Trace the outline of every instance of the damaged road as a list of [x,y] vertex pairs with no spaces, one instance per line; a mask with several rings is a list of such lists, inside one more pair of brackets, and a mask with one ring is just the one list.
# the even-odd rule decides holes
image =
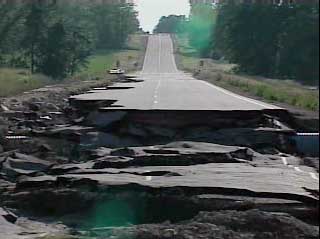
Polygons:
[[291,136],[296,135],[293,118],[284,110],[270,105],[241,98],[207,86],[176,70],[170,37],[165,36],[151,36],[143,71],[135,76],[121,76],[111,87],[109,82],[85,82],[76,87],[53,86],[26,93],[22,96],[3,100],[0,110],[0,239],[160,239],[222,238],[227,239],[282,239],[319,238],[319,159],[299,154]]

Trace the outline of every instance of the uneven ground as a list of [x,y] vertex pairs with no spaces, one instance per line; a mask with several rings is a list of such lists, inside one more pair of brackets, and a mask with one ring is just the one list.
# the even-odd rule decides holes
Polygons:
[[[207,123],[203,125],[204,119],[188,113],[175,118],[173,114],[152,115],[142,118],[140,114],[108,115],[99,121],[94,115],[96,109],[106,106],[108,102],[99,101],[86,104],[68,103],[69,96],[87,91],[114,90],[109,81],[83,81],[76,86],[72,83],[43,88],[15,97],[3,99],[0,110],[0,239],[191,239],[195,238],[248,239],[315,239],[319,237],[318,201],[319,197],[319,159],[299,156],[290,142],[291,130],[277,124],[275,119],[263,114],[248,114],[245,119],[236,115],[215,114],[207,117]],[[112,80],[120,84],[137,83],[131,78]],[[201,124],[194,123],[197,118]]]

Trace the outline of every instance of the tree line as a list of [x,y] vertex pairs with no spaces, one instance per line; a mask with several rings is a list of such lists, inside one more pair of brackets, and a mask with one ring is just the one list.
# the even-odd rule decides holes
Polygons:
[[238,5],[228,4],[220,6],[215,29],[213,32],[213,40],[212,51],[219,56],[223,56],[231,62],[238,65],[240,71],[248,73],[283,79],[294,79],[303,83],[314,85],[319,85],[319,6],[307,5],[272,5],[246,4]]
[[171,33],[177,33],[169,28],[162,28],[169,22],[171,26],[179,26],[179,34],[183,31],[188,37],[191,46],[196,49],[200,57],[211,57],[215,59],[225,59],[234,64],[238,65],[238,71],[251,74],[282,79],[293,79],[311,85],[319,85],[319,5],[300,5],[236,4],[227,3],[213,8],[211,5],[203,4],[197,4],[192,7],[190,18],[186,18],[185,22],[181,22],[181,16],[179,21],[172,17],[162,19],[156,29],[157,32],[164,31]]
[[136,13],[132,5],[124,4],[104,4],[96,5],[72,4],[67,2],[63,5],[57,4],[47,4],[40,1],[35,1],[31,3],[21,4],[8,4],[0,5],[0,64],[3,66],[29,68],[32,73],[42,73],[56,79],[62,79],[72,75],[87,64],[87,60],[94,50],[109,49],[119,49],[124,47],[129,34],[136,32],[139,26]]

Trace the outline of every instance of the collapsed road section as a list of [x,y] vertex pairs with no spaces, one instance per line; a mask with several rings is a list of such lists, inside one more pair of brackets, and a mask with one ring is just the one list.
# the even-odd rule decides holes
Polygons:
[[102,84],[92,87],[86,92],[69,97],[69,93],[53,93],[52,89],[42,97],[49,101],[39,106],[39,100],[31,96],[22,103],[16,100],[6,103],[6,109],[1,115],[7,120],[0,123],[0,143],[3,148],[0,153],[0,230],[5,239],[59,239],[63,238],[88,239],[187,239],[196,238],[217,239],[274,239],[315,239],[319,237],[319,159],[299,154],[292,138],[296,134],[289,115],[284,109],[242,97],[199,81],[177,70],[172,55],[172,43],[168,35],[150,36],[143,72],[134,76],[121,77],[116,84]]

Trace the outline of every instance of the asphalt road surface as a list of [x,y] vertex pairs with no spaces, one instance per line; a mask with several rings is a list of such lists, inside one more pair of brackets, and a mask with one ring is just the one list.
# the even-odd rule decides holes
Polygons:
[[[175,62],[173,44],[169,35],[163,34],[150,36],[142,72],[138,73],[136,76],[144,81],[139,83],[119,83],[114,86],[127,87],[131,89],[125,89],[97,91],[74,97],[79,100],[117,100],[115,104],[123,110],[135,109],[140,110],[199,110],[222,111],[238,111],[261,110],[267,109],[270,110],[281,110],[278,107],[251,99],[238,95],[206,82],[195,79],[190,75],[178,70]],[[115,107],[108,107],[109,110]]]

